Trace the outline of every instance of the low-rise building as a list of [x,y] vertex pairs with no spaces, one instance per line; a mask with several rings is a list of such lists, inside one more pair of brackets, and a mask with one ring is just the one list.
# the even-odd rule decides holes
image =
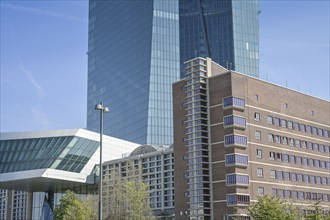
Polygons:
[[[156,216],[160,218],[164,215],[167,215],[169,219],[174,213],[174,156],[172,147],[164,146],[160,146],[142,145],[137,148],[130,154],[123,158],[109,161],[103,163],[103,171],[104,199],[103,203],[106,208],[111,209],[111,196],[114,189],[112,186],[118,181],[143,181],[148,186],[150,195],[150,206]],[[106,214],[110,210],[104,210]]]

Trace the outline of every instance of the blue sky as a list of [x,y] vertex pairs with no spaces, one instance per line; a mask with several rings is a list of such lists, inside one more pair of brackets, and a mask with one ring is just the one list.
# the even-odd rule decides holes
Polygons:
[[[7,1],[1,0],[1,8],[0,18],[1,22],[0,61],[1,78],[0,91],[0,132],[35,130],[75,128],[84,128],[86,124],[87,75],[88,5],[88,1],[50,1],[46,0],[26,1]],[[281,85],[328,100],[329,100],[329,37],[329,1],[277,0],[260,0],[260,78]]]

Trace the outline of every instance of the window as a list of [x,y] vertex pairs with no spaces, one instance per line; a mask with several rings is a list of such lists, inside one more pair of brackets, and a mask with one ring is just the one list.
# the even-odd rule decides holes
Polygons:
[[273,117],[271,116],[267,116],[267,120],[268,124],[273,124]]
[[281,143],[281,136],[277,135],[276,134],[275,139],[276,143],[280,143],[279,144]]
[[307,144],[306,141],[301,141],[301,147],[305,149],[307,148]]
[[226,97],[228,98],[224,98],[223,102],[223,106],[224,108],[234,106],[232,107],[236,107],[244,109],[245,107],[245,100],[243,99],[238,98],[234,97]]
[[272,188],[272,195],[274,198],[277,194],[277,189]]
[[225,116],[224,119],[224,126],[226,127],[233,126],[246,127],[246,119],[243,117],[236,116],[230,115],[232,116]]
[[306,166],[308,165],[308,159],[307,158],[303,158],[303,165]]
[[263,169],[261,168],[257,168],[257,176],[259,177],[263,177]]
[[324,149],[325,147],[325,152],[328,153],[330,152],[330,146],[325,146]]
[[256,121],[260,121],[260,113],[255,112],[254,114],[254,118]]
[[290,198],[291,196],[291,191],[289,190],[285,190],[284,193],[284,197],[286,198]]
[[313,150],[313,143],[309,142],[307,144],[309,150]]
[[287,137],[283,137],[283,142],[281,142],[285,145],[289,144],[288,143]]
[[319,147],[317,143],[314,143],[314,149],[315,151],[319,151]]
[[295,142],[295,146],[300,148],[301,147],[301,143],[300,140],[296,139]]
[[289,138],[289,144],[290,146],[294,146],[294,139],[293,138]]
[[255,95],[255,100],[258,101],[259,100],[259,96],[257,95]]
[[287,121],[283,119],[281,119],[281,127],[285,127],[283,128],[287,127]]
[[277,178],[276,177],[276,171],[275,170],[271,170],[270,173],[270,177],[273,179]]
[[270,159],[273,160],[275,159],[275,152],[270,152]]
[[306,132],[306,126],[304,124],[300,124],[300,129],[302,132]]
[[290,155],[290,163],[295,164],[295,156],[294,155]]
[[300,200],[304,200],[305,196],[304,197],[304,192],[300,191],[298,193],[298,199]]
[[264,196],[264,188],[262,187],[258,187],[258,196]]
[[298,181],[301,182],[303,181],[303,174],[300,173],[296,176],[298,177]]
[[232,134],[233,135],[229,135],[225,136],[225,146],[228,146],[237,145],[246,147],[247,145],[247,137],[245,136],[236,135]]
[[282,156],[283,160],[283,162],[289,162],[289,155],[285,154],[283,154],[283,158]]
[[226,177],[226,181],[227,185],[249,185],[249,177],[248,175],[236,174],[227,174]]
[[284,175],[284,180],[290,180],[290,176],[289,172],[285,172],[283,173]]
[[278,161],[282,161],[282,154],[280,153],[276,153],[277,162]]
[[293,199],[297,199],[298,197],[298,192],[296,191],[292,191],[292,195],[291,195]]
[[287,127],[290,129],[294,128],[293,127],[293,122],[292,121],[288,121],[287,123]]
[[297,181],[297,174],[295,173],[290,173],[290,177],[291,181]]
[[247,166],[248,164],[248,156],[244,155],[230,154],[231,155],[226,155],[226,166],[231,165],[240,165]]
[[258,140],[262,139],[261,138],[261,132],[259,131],[255,131],[255,138]]
[[268,135],[268,139],[270,142],[274,142],[274,135],[269,133]]
[[274,124],[277,126],[279,126],[280,122],[280,119],[275,117],[274,120]]
[[278,192],[278,196],[279,198],[283,198],[284,196],[284,191],[281,189],[280,189],[276,192]]
[[320,144],[319,146],[319,150],[320,152],[324,152],[325,150],[324,145]]
[[324,130],[324,137],[329,137],[329,131],[328,130]]
[[297,164],[301,165],[302,163],[302,157],[298,156],[296,158],[296,164]]
[[262,158],[262,150],[261,149],[257,149],[256,152],[256,157],[258,158]]
[[316,182],[317,184],[321,184],[321,177],[319,176],[316,177]]
[[310,176],[310,183],[314,184],[315,182],[315,176],[311,175]]
[[250,196],[248,195],[227,194],[227,203],[228,205],[245,204],[250,204]]
[[312,127],[312,134],[315,134],[316,136],[317,132],[317,128],[316,127]]
[[315,167],[320,167],[320,160],[315,160]]
[[313,167],[314,165],[314,160],[310,158],[309,161],[309,166]]
[[326,177],[322,177],[322,183],[323,185],[327,185],[327,178]]

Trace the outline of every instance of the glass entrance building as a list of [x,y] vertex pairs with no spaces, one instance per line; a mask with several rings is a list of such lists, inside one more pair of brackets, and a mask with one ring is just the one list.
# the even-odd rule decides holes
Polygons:
[[87,130],[99,131],[99,112],[94,110],[95,104],[102,102],[110,108],[110,113],[105,116],[104,133],[111,136],[141,144],[160,145],[171,145],[173,141],[172,90],[172,83],[180,79],[180,64],[194,57],[210,57],[215,61],[228,68],[258,77],[258,48],[259,44],[258,31],[258,0],[241,1],[237,0],[142,0],[138,1],[128,0],[123,1],[113,0],[102,1],[90,0],[89,5],[89,28],[87,126]]

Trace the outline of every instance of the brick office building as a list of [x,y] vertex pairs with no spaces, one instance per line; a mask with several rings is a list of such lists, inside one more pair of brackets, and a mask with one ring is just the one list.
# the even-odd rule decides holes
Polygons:
[[329,170],[330,166],[329,157],[329,114],[330,106],[328,101],[314,97],[223,68],[208,58],[196,58],[186,62],[186,78],[174,84],[173,88],[174,100],[174,115],[175,213],[176,219],[231,219],[239,213],[241,219],[250,219],[245,208],[252,202],[257,201],[257,196],[268,195],[276,195],[284,199],[290,199],[300,206],[302,210],[307,212],[316,201],[320,201],[320,206],[329,209],[330,179]]

